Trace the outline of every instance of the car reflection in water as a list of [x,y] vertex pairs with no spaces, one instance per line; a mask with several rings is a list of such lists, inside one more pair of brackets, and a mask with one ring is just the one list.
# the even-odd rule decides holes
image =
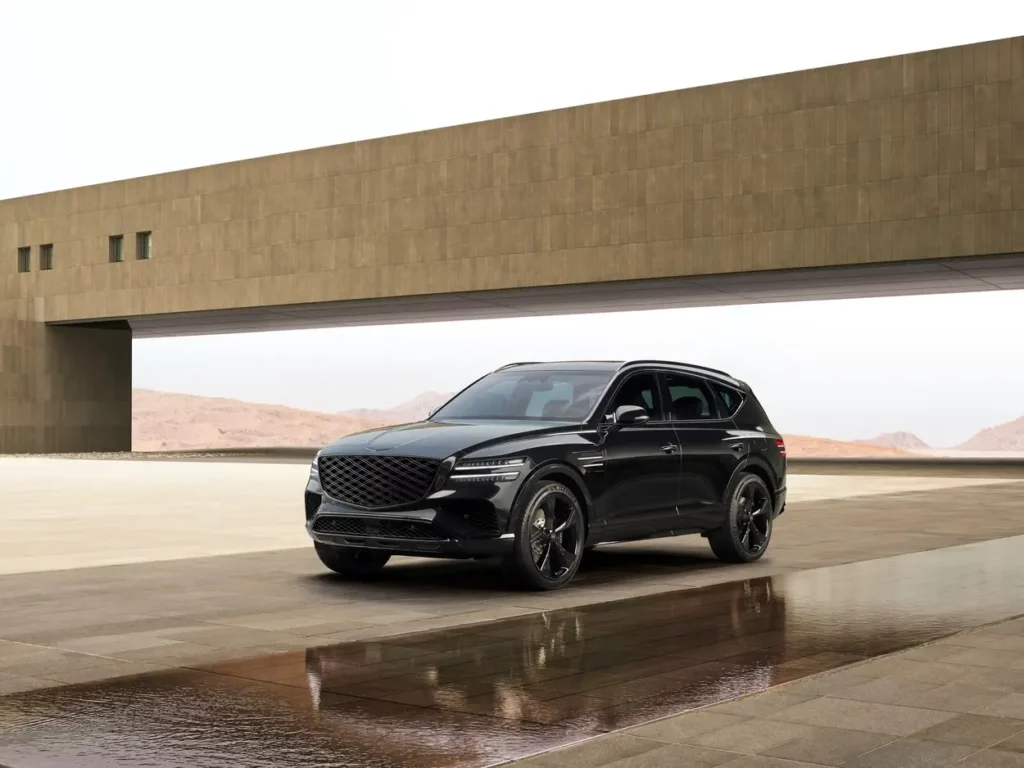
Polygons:
[[376,644],[347,645],[307,650],[306,671],[313,706],[319,710],[323,691],[427,707],[546,724],[557,723],[590,730],[607,730],[760,690],[794,677],[793,671],[779,665],[803,652],[785,649],[786,605],[768,578],[700,590],[647,600],[646,606],[607,604],[553,612],[498,623],[451,630],[420,643],[415,637],[393,641],[415,655],[387,662]]
[[0,696],[0,764],[31,768],[105,768],[112,765],[187,766],[198,768],[354,765],[384,768],[477,768],[523,757],[597,734],[761,690],[769,686],[1024,614],[1024,537],[1018,536],[949,548],[520,617],[499,622],[232,661]]

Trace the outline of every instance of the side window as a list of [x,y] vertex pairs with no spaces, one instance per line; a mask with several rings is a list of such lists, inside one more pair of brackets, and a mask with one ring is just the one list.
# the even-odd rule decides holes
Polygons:
[[667,373],[665,377],[671,415],[671,419],[675,421],[688,421],[717,418],[717,414],[710,391],[699,379],[679,374]]
[[718,384],[712,384],[713,387],[724,407],[723,417],[730,418],[738,411],[743,399],[743,395],[738,391],[726,386]]
[[653,373],[640,373],[632,375],[620,386],[608,408],[608,413],[613,413],[618,408],[624,405],[632,405],[644,408],[650,415],[652,422],[661,420],[660,404],[657,389],[657,379]]

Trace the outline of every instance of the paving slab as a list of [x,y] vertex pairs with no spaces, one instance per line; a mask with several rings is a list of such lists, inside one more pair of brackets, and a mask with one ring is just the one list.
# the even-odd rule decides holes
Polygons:
[[[173,666],[346,641],[363,641],[577,607],[837,564],[864,561],[1024,533],[1019,482],[989,482],[890,494],[871,492],[853,498],[797,499],[779,520],[768,556],[759,563],[737,566],[716,562],[701,538],[689,537],[601,547],[590,554],[572,586],[554,593],[523,593],[508,589],[492,563],[408,560],[389,565],[377,581],[352,583],[325,571],[309,547],[221,556],[5,575],[0,577],[4,608],[0,639],[63,654],[89,654],[117,661]],[[985,645],[950,647],[942,653],[995,669],[1015,664],[1013,653],[1023,639],[1010,634],[985,640]],[[0,673],[45,680],[46,664],[18,666],[0,646]],[[733,647],[722,645],[696,652],[705,660],[758,651],[748,640]],[[942,600],[944,595],[900,595],[900,573],[893,573],[890,589],[912,609],[921,600]],[[908,678],[920,683],[946,683],[949,669],[931,668],[932,679]],[[53,673],[97,665],[91,659],[54,666]],[[888,478],[870,478],[871,489],[891,488]],[[802,658],[778,663],[817,664],[831,661]],[[161,466],[160,462],[136,462],[133,466]],[[858,478],[843,477],[847,490]]]
[[[1000,678],[984,659],[961,654],[1024,635],[1024,535],[934,550],[523,615],[467,626],[311,648],[282,646],[275,652],[124,676],[123,662],[97,655],[63,670],[56,686],[0,695],[0,764],[25,768],[123,764],[228,766],[341,764],[480,768],[512,760],[535,766],[783,765],[944,766],[971,759],[981,765],[1011,763],[1021,757],[1014,740],[1024,730],[1017,677]],[[7,656],[36,664],[49,651],[10,641],[0,646]],[[221,642],[266,638],[269,630],[229,628]],[[923,682],[891,673],[902,662],[916,677],[949,682]],[[142,646],[125,654],[166,651]]]
[[[271,552],[288,548],[307,548],[309,543],[302,526],[302,490],[309,472],[307,463],[290,461],[275,462],[171,460],[153,461],[0,456],[0,574],[72,569],[130,563],[145,563],[220,555]],[[888,476],[791,475],[789,492],[791,503],[952,488],[980,488],[1009,480],[997,478],[921,476],[898,474]]]
[[[757,762],[738,760],[722,763],[731,767],[772,765],[769,759],[816,765],[873,768],[940,768],[948,765],[981,768],[1024,765],[1024,711],[1014,709],[1022,694],[1013,690],[1020,680],[1002,680],[986,665],[971,664],[972,659],[961,657],[956,663],[911,661],[905,658],[931,648],[946,658],[964,647],[983,646],[992,638],[1024,636],[1024,619],[1016,619],[958,634],[912,650],[864,661],[850,668],[824,673],[814,678],[778,686],[769,691],[670,717],[627,731],[633,735],[655,740],[718,745],[736,735],[736,744],[750,744],[759,754]],[[865,686],[863,680],[888,682],[895,671],[915,670],[932,665],[943,671],[956,666],[960,677],[971,681],[966,688],[949,690],[967,697],[962,704],[953,704],[955,696],[935,698],[911,697],[918,705],[909,706],[841,699]],[[745,728],[774,742],[769,725],[773,721],[811,726],[807,732],[760,750],[757,740],[745,735]],[[1000,702],[993,715],[954,714],[955,710],[979,708],[973,701]],[[544,758],[553,766],[562,755],[571,760],[574,746],[547,753]],[[598,753],[602,736],[588,742],[588,749]],[[514,763],[526,767],[534,764],[535,757]],[[807,698],[812,690],[824,691],[827,695]],[[798,703],[786,708],[792,696]],[[1024,659],[1024,649],[1015,652]]]

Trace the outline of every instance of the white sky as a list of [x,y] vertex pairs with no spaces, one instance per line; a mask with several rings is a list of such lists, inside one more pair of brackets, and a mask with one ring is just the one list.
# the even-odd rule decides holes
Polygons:
[[[941,2],[774,3],[536,2],[240,2],[179,0],[161,3],[0,0],[0,198],[476,120],[765,74],[1024,34],[1024,16],[1016,2]],[[846,438],[905,428],[938,445],[960,442],[980,427],[1024,414],[1024,358],[1009,339],[1024,317],[1024,294],[1017,292],[704,309],[588,317],[585,327],[571,317],[136,341],[135,384],[141,386],[327,409],[387,405],[429,388],[455,389],[472,376],[511,359],[659,356],[720,365],[751,381],[782,430]]]

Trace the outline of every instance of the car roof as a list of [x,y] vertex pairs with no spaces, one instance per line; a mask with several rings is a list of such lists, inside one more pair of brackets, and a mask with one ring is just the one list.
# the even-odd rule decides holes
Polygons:
[[511,363],[501,367],[497,371],[505,371],[513,369],[519,370],[572,371],[597,371],[616,372],[622,365],[622,361],[595,361],[578,360],[572,361],[526,362]]
[[643,359],[627,361],[589,360],[510,363],[498,369],[498,371],[519,370],[558,371],[596,371],[614,373],[624,369],[636,367],[673,368],[714,378],[744,387],[744,383],[724,371],[695,364],[671,361]]

